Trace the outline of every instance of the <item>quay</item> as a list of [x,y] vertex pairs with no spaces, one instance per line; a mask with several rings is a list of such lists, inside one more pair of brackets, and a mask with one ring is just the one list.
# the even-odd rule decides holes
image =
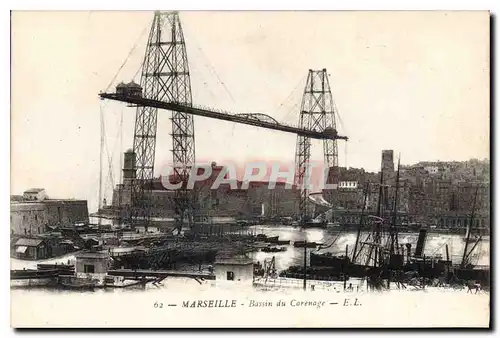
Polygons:
[[131,269],[118,269],[116,270],[110,270],[106,273],[111,276],[124,277],[124,278],[135,279],[149,277],[153,277],[157,278],[162,279],[169,277],[181,277],[197,279],[204,280],[215,280],[215,275],[211,273],[205,272],[189,272],[174,270],[160,270],[138,269],[137,270]]

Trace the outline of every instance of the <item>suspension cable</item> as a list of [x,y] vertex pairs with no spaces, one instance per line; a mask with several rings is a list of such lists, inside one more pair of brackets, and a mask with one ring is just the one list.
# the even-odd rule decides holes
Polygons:
[[345,165],[346,170],[348,167],[347,162],[348,164],[347,158],[348,150],[347,152],[348,142],[344,142],[344,149],[345,155],[344,153],[345,159],[344,157]]
[[336,105],[334,100],[331,101],[333,101],[334,113],[337,117],[339,121],[340,126],[345,133],[347,133],[345,126],[340,115],[338,111],[338,109]]
[[132,79],[133,79],[134,82],[136,82],[136,78],[140,70],[143,69],[144,64],[145,60],[144,58],[143,60],[135,73]]
[[112,156],[109,155],[109,149],[107,141],[106,133],[105,128],[105,120],[103,116],[102,123],[102,129],[104,142],[104,146],[106,153],[108,165],[108,172],[106,185],[107,187],[111,180],[111,184],[113,185],[114,181],[112,166]]
[[[289,117],[293,117],[293,114],[291,113],[295,112],[301,102],[299,101],[300,102],[296,102],[288,111],[285,115],[283,119],[285,121],[287,121]],[[295,125],[295,122],[289,124],[294,125]],[[300,123],[297,123],[297,127],[299,124]],[[300,113],[299,114],[300,116]]]
[[225,84],[221,79],[212,64],[207,56],[206,56],[201,47],[194,36],[190,34],[189,35],[188,30],[184,29],[184,33],[188,34],[184,34],[190,36],[189,39],[196,49],[200,50],[201,56],[206,60],[205,65],[217,79],[224,89],[229,96],[233,103],[236,103],[231,93]]
[[304,77],[305,79],[305,74],[298,82],[285,100],[279,105],[275,111],[276,113],[279,112],[279,111],[287,101],[291,99],[292,95],[295,93],[299,86],[300,85],[302,84]]
[[136,48],[137,47],[140,40],[143,36],[149,26],[148,24],[143,30],[141,33],[141,34],[130,51],[120,67],[116,73],[107,87],[105,91],[106,92],[108,92],[109,89],[116,79],[120,72],[123,68]]
[[203,75],[203,73],[192,63],[191,62],[190,69],[190,74],[192,69],[194,71],[192,72],[198,73],[203,84],[205,89],[207,90],[212,99],[216,100],[217,98],[216,96],[211,89]]

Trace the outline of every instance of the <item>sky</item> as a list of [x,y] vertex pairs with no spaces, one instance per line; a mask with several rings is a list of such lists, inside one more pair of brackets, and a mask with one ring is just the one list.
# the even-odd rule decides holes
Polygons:
[[[308,69],[327,69],[332,92],[340,117],[337,122],[339,132],[349,137],[348,143],[339,142],[339,165],[376,171],[380,168],[381,149],[392,149],[401,155],[401,164],[410,164],[425,160],[466,160],[472,158],[489,158],[489,13],[481,12],[180,12],[184,32],[191,76],[193,103],[236,112],[265,112],[280,121],[297,124]],[[91,211],[95,209],[99,178],[100,113],[104,115],[107,152],[103,158],[104,174],[108,175],[108,161],[112,164],[114,184],[119,180],[120,152],[132,147],[135,110],[120,103],[99,100],[98,93],[123,81],[129,82],[140,69],[153,12],[135,12],[55,12],[12,12],[11,86],[11,193],[18,194],[31,187],[44,187],[50,197],[88,199]],[[294,162],[296,136],[227,122],[195,117],[196,158],[200,161],[245,163],[252,160]],[[170,112],[159,111],[156,156],[156,175],[163,165],[171,161]],[[317,141],[313,143],[312,159],[322,159],[322,145]],[[111,180],[104,178],[105,195],[110,199]],[[123,128],[118,127],[123,114]]]

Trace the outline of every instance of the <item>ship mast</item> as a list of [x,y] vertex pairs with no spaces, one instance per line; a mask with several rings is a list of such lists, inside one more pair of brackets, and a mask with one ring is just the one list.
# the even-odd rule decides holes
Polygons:
[[[118,191],[118,211],[119,213],[118,218],[119,226],[121,223],[122,213],[121,208],[122,196],[123,188],[122,190],[123,184],[123,171],[119,169]],[[120,124],[119,129],[120,127],[119,136],[119,142],[120,146],[119,150],[120,154],[120,160],[119,162],[120,168],[123,164],[123,107],[120,112]]]
[[399,186],[400,166],[400,157],[398,160],[398,167],[396,177],[396,182],[394,202],[393,212],[392,227],[390,235],[391,239],[390,248],[390,253],[391,255],[395,253],[395,248],[397,249],[399,247],[398,242],[398,237],[396,221],[397,221],[397,217],[398,197]]
[[359,243],[362,228],[363,224],[365,209],[366,211],[367,198],[369,190],[369,183],[366,183],[366,185],[364,195],[364,200],[362,210],[360,217],[360,222],[357,231],[357,233],[355,245],[353,251],[352,260],[353,264],[357,258],[358,255],[357,250]]
[[[381,233],[380,235],[382,225],[380,221],[381,220],[382,208],[383,183],[384,177],[383,170],[381,170],[380,175],[380,179],[378,197],[377,207],[376,220],[374,224],[374,228],[372,228],[373,242],[369,243],[362,243],[369,245],[369,250],[366,262],[367,267],[368,266],[372,257],[373,251],[375,249],[374,263],[373,267],[377,267],[377,263],[379,258],[378,255],[380,247],[380,243]],[[369,236],[367,239],[371,237]]]
[[[104,145],[104,126],[102,105],[100,105],[100,142],[99,163],[99,179],[98,200],[98,213],[102,208],[102,160]],[[102,223],[101,216],[100,218],[99,216],[98,221],[99,227]]]
[[467,235],[465,239],[465,244],[462,261],[461,263],[461,267],[464,268],[470,255],[475,248],[480,238],[477,240],[472,249],[470,252],[466,252],[468,251],[468,245],[470,238],[473,223],[477,197],[478,191],[478,187],[476,187],[476,190],[474,198],[473,205],[468,227]]

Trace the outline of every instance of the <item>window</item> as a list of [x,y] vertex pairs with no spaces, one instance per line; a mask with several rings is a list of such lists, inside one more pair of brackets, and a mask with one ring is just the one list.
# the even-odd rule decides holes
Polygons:
[[36,214],[35,214],[34,218],[36,222],[38,219],[38,218]]
[[25,228],[24,230],[24,234],[27,235],[27,229]]
[[227,271],[227,280],[232,280],[230,281],[234,280],[234,272],[230,271]]
[[23,221],[26,221],[26,215],[23,215]]
[[84,264],[84,273],[93,273],[95,272],[95,268],[94,265],[90,265]]

